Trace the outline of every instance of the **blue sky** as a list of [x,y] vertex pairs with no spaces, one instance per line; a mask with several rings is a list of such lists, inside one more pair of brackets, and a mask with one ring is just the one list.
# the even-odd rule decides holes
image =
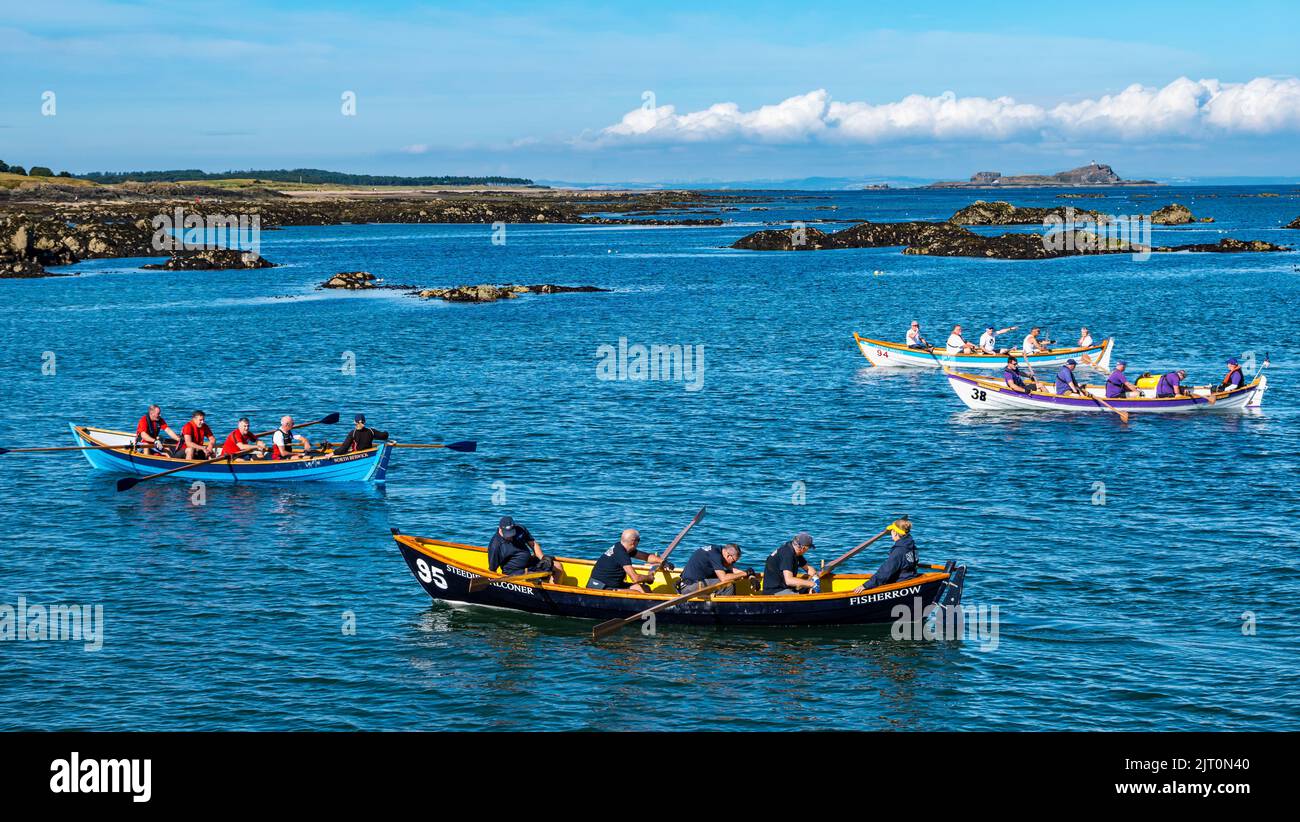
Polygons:
[[[1300,7],[1289,2],[1219,4],[929,3],[922,11],[860,3],[513,3],[476,4],[288,2],[178,6],[172,3],[2,2],[0,6],[0,160],[81,172],[96,170],[310,166],[362,172],[499,174],[584,181],[793,178],[808,176],[964,177],[974,170],[1047,171],[1099,159],[1129,177],[1300,176]],[[356,116],[343,116],[341,96],[356,93]],[[55,115],[42,116],[42,93],[54,91]]]

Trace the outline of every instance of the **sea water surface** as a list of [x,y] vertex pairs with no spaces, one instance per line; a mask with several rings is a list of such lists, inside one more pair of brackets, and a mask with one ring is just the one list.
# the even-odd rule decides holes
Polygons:
[[[87,651],[81,642],[0,641],[0,729],[900,729],[1300,729],[1295,673],[1300,657],[1300,505],[1299,254],[1104,256],[1030,262],[903,256],[898,249],[753,254],[724,247],[768,221],[941,219],[984,193],[908,192],[761,193],[720,227],[509,226],[502,246],[484,225],[377,225],[292,228],[262,233],[262,254],[283,267],[253,271],[146,273],[135,259],[84,262],[69,277],[0,282],[0,447],[71,444],[69,421],[127,429],[155,401],[175,429],[201,407],[220,438],[246,413],[262,431],[290,412],[299,421],[358,411],[405,442],[477,439],[479,452],[398,451],[386,486],[209,484],[201,506],[184,479],[154,480],[124,494],[76,454],[0,455],[0,603],[102,605],[103,648]],[[830,559],[907,512],[924,561],[967,563],[966,604],[997,608],[997,641],[896,642],[884,628],[731,631],[662,626],[652,638],[634,629],[593,645],[587,623],[433,604],[405,567],[388,529],[484,544],[503,513],[525,522],[550,553],[592,557],[627,527],[640,528],[646,548],[665,545],[703,504],[709,513],[676,557],[705,542],[739,541],[751,567],[799,529],[815,534],[814,559]],[[1136,418],[1127,428],[1111,415],[981,415],[966,410],[937,373],[873,370],[856,350],[851,332],[898,340],[913,317],[938,341],[959,321],[973,339],[985,325],[1043,324],[1062,341],[1086,324],[1138,372],[1186,367],[1195,382],[1218,381],[1227,356],[1269,357],[1270,389],[1260,412]],[[1280,228],[1300,213],[1295,187],[1112,191],[1072,205],[1125,215],[1180,201],[1216,222],[1154,231],[1156,243],[1213,242],[1226,235],[1300,244],[1300,233]],[[610,293],[531,296],[490,305],[449,305],[392,292],[319,292],[317,283],[348,269],[424,287],[486,282],[593,284]],[[599,348],[626,343],[703,346],[702,382],[599,380]],[[1063,204],[1051,190],[1004,193],[1022,205]],[[850,568],[870,572],[884,553],[868,548]],[[341,439],[344,425],[303,432]]]

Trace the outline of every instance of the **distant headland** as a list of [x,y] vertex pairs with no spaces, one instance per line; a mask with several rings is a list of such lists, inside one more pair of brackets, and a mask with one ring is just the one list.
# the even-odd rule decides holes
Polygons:
[[930,184],[925,188],[1012,188],[1035,187],[1065,187],[1152,186],[1162,184],[1151,180],[1125,180],[1115,173],[1111,166],[1094,162],[1087,165],[1049,175],[1027,175],[1005,176],[996,171],[981,171],[976,173],[967,181],[943,181]]

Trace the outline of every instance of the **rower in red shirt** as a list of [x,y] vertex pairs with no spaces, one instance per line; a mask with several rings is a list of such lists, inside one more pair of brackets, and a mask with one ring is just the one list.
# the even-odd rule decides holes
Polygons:
[[178,442],[182,439],[170,428],[161,415],[160,407],[152,403],[148,408],[146,414],[141,417],[137,424],[135,444],[147,450],[152,450],[162,453],[167,453],[169,449],[160,437],[165,434]]
[[255,451],[258,458],[264,457],[266,452],[266,445],[254,435],[250,433],[250,420],[246,417],[239,420],[236,429],[231,432],[224,441],[221,453],[225,455],[245,455]]
[[205,422],[205,415],[203,411],[197,409],[193,414],[191,420],[182,427],[181,440],[177,455],[189,460],[210,458],[216,456],[216,447],[214,435]]

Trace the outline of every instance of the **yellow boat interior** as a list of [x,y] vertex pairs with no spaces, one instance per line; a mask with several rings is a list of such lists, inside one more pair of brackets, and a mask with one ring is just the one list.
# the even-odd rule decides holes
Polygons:
[[[396,533],[395,539],[420,553],[466,570],[477,576],[498,577],[503,575],[488,571],[486,548],[482,547]],[[586,588],[595,560],[556,556],[556,561],[564,568],[559,584],[544,579],[525,583],[552,589],[578,588],[588,594],[599,595],[645,597],[650,595],[623,591],[612,591]],[[770,600],[791,599],[806,600],[810,597],[837,597],[851,593],[870,578],[869,574],[833,574],[822,580],[822,593],[786,597],[763,597]],[[674,552],[669,559],[679,566],[674,571],[658,574],[651,593],[660,599],[678,596],[675,585],[687,557]],[[946,579],[949,575],[943,572],[943,566],[922,564],[918,567],[919,575],[905,581],[875,588],[873,592],[913,586],[919,583]],[[736,581],[736,594],[730,597],[714,596],[718,601],[754,597],[759,593],[747,578]],[[650,565],[635,565],[640,574],[649,573]],[[743,555],[739,567],[748,567],[759,563],[746,563]],[[810,559],[810,567],[816,566]]]

